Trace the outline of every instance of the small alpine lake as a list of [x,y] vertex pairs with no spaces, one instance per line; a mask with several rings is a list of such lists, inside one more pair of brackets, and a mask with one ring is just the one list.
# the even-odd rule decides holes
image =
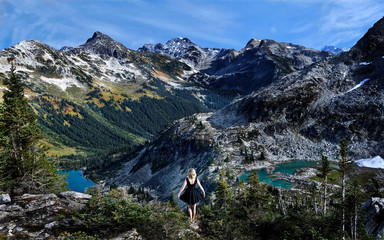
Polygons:
[[[277,178],[274,174],[279,173],[293,175],[297,169],[306,168],[319,168],[319,161],[313,161],[295,160],[292,161],[284,162],[278,164],[274,166],[274,170],[270,171],[266,168],[264,168],[257,170],[260,182],[263,182],[274,187],[287,188],[292,188],[293,184],[289,181]],[[248,180],[249,171],[248,170],[238,177],[239,181],[242,177],[244,181]]]
[[69,190],[74,191],[80,192],[84,193],[86,189],[87,188],[95,185],[96,184],[92,181],[84,177],[83,172],[82,170],[60,170],[59,173],[68,174],[68,176],[66,179],[67,183],[68,181],[68,186]]

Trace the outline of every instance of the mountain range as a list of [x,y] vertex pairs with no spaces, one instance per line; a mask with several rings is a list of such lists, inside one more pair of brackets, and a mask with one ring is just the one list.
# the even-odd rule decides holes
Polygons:
[[[348,51],[335,55],[328,51],[320,51],[289,43],[278,42],[267,39],[250,39],[242,50],[200,47],[186,38],[175,38],[164,44],[146,44],[136,51],[127,48],[103,33],[97,32],[82,45],[75,47],[64,47],[58,50],[38,41],[24,41],[12,47],[0,51],[0,96],[4,88],[3,81],[10,69],[9,59],[15,59],[17,71],[24,83],[31,108],[36,112],[44,138],[43,143],[51,148],[50,157],[59,159],[64,166],[98,168],[102,178],[110,170],[107,184],[144,186],[150,188],[154,194],[164,198],[179,186],[188,168],[195,167],[208,190],[213,189],[218,170],[222,168],[230,169],[233,178],[247,169],[272,165],[277,161],[296,159],[315,160],[324,154],[336,160],[338,142],[344,137],[350,142],[351,157],[362,157],[383,154],[383,92],[382,84],[384,24],[382,18]],[[106,169],[116,160],[122,162],[118,171]]]
[[289,43],[278,42],[266,39],[262,40],[256,39],[251,39],[244,48],[238,51],[233,49],[225,49],[203,48],[196,45],[186,38],[176,38],[163,45],[161,43],[155,44],[146,44],[138,51],[156,53],[171,57],[187,64],[196,70],[188,79],[188,81],[202,87],[210,89],[231,90],[236,90],[243,94],[246,94],[263,87],[267,86],[275,80],[289,73],[302,69],[311,64],[322,60],[333,55],[332,53],[325,51],[320,51]]
[[[165,198],[172,189],[176,191],[181,184],[186,171],[190,167],[195,167],[205,187],[212,190],[218,177],[218,169],[229,169],[229,179],[233,180],[249,169],[266,167],[278,162],[292,159],[319,160],[323,154],[335,162],[338,158],[339,150],[338,146],[341,139],[345,138],[349,145],[349,157],[356,159],[379,155],[384,156],[384,86],[383,72],[384,66],[384,18],[375,24],[349,51],[340,53],[334,57],[327,56],[316,62],[308,64],[300,68],[297,60],[292,63],[289,68],[278,68],[270,82],[262,87],[253,89],[250,94],[236,99],[222,109],[208,113],[195,114],[177,121],[149,145],[144,148],[136,158],[128,159],[124,166],[109,182],[118,185],[127,185],[132,184],[148,187],[161,197]],[[273,49],[279,49],[279,54],[290,50],[283,49],[294,45],[272,42]],[[256,53],[262,49],[262,42],[255,41],[255,49],[250,50]],[[271,52],[262,56],[267,57]]]
[[[207,112],[221,108],[237,97],[266,85],[275,79],[274,72],[289,71],[328,57],[330,53],[312,50],[290,44],[274,42],[270,40],[251,40],[242,51],[202,48],[185,38],[172,39],[164,45],[145,45],[137,51],[132,50],[102,33],[96,32],[84,44],[77,47],[64,47],[58,50],[38,41],[24,41],[12,47],[0,51],[0,79],[4,78],[10,69],[9,58],[15,58],[17,71],[26,85],[26,94],[34,111],[38,114],[39,125],[43,130],[44,144],[50,147],[50,156],[59,158],[64,167],[96,166],[104,167],[110,163],[110,155],[99,155],[109,152],[113,155],[124,149],[129,152],[134,150],[136,146],[152,139],[175,120],[200,112]],[[282,70],[282,65],[275,61],[276,57],[287,62]],[[256,61],[250,56],[256,54],[260,55]],[[256,74],[260,69],[264,69],[262,74]],[[257,69],[248,72],[253,66]]]

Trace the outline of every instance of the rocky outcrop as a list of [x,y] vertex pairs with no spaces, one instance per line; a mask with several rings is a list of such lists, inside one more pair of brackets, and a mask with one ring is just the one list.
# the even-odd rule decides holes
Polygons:
[[[0,233],[10,237],[15,236],[27,239],[47,239],[51,236],[65,229],[75,229],[81,225],[81,223],[77,223],[70,219],[60,219],[59,214],[69,211],[78,210],[84,207],[87,202],[91,197],[91,195],[70,191],[69,191],[58,194],[41,194],[37,195],[33,194],[25,194],[21,196],[13,197],[11,200],[9,196],[4,197],[10,201],[0,203]],[[1,196],[7,195],[6,193]]]
[[365,226],[367,231],[371,234],[377,239],[382,239],[384,236],[384,198],[372,197],[371,199],[366,202],[362,206],[366,213],[366,217]]

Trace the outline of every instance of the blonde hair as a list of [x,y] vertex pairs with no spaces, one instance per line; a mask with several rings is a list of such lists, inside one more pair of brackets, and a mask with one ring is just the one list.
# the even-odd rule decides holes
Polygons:
[[196,173],[195,169],[191,168],[188,170],[188,176],[189,178],[193,178],[196,177]]

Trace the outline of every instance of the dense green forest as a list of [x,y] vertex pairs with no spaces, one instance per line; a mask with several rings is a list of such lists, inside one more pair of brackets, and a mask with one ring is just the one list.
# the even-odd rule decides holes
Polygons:
[[[125,155],[153,138],[176,120],[196,113],[205,112],[220,108],[227,104],[236,96],[235,92],[175,89],[169,91],[163,82],[155,79],[151,85],[145,84],[138,94],[143,94],[139,99],[132,99],[125,93],[117,94],[108,89],[95,87],[85,95],[84,102],[72,101],[61,98],[56,98],[46,93],[32,99],[30,103],[38,115],[38,122],[48,146],[53,149],[50,154],[51,158],[60,162],[60,166],[67,169],[84,167],[91,168],[105,167],[112,162],[109,158],[119,150],[124,150],[121,155]],[[195,94],[205,95],[200,99],[196,98]]]

